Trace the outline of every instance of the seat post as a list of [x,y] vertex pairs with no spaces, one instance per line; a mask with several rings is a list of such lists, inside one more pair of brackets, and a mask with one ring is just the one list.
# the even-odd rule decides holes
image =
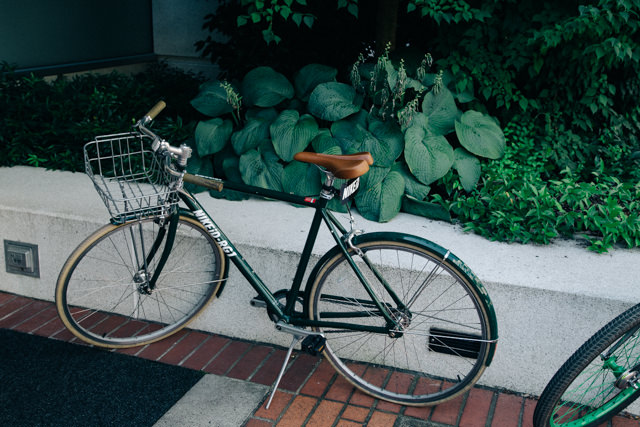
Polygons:
[[328,200],[332,200],[334,196],[333,185],[335,181],[334,175],[330,172],[324,169],[320,168],[325,175],[325,180],[321,191],[320,196],[321,197]]

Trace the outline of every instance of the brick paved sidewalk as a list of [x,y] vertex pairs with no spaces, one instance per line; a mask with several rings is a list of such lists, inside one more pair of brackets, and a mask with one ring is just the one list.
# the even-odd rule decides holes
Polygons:
[[[269,409],[265,408],[266,401],[254,411],[246,426],[250,427],[275,426],[399,426],[490,426],[505,427],[530,426],[536,399],[484,387],[475,387],[466,394],[447,403],[435,407],[421,408],[406,407],[374,399],[358,391],[337,374],[326,360],[295,351],[292,360]],[[274,382],[286,353],[284,349],[265,344],[255,343],[192,330],[184,330],[160,342],[142,347],[116,351],[134,356],[270,386]],[[53,303],[0,292],[0,327],[74,343],[82,344],[66,330],[57,316]],[[612,427],[640,426],[639,421],[617,415],[608,425]],[[102,321],[117,321],[115,317]]]

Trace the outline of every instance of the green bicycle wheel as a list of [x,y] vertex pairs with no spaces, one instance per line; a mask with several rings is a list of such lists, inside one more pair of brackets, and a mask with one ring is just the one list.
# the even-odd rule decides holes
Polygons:
[[597,332],[576,351],[563,365],[553,377],[544,390],[534,412],[534,423],[535,427],[550,426],[577,427],[596,426],[613,417],[640,396],[640,390],[635,388],[636,367],[640,362],[640,304],[629,309],[611,321]]
[[[148,288],[149,280],[153,274],[167,239],[157,238],[163,227],[152,218],[133,221],[118,225],[107,225],[98,230],[81,243],[64,265],[58,278],[55,295],[58,314],[66,327],[78,338],[92,345],[113,348],[129,347],[147,344],[164,338],[182,329],[203,310],[216,294],[226,277],[226,258],[206,229],[196,220],[188,216],[181,215],[178,222],[175,239],[170,253],[153,289]],[[162,242],[153,257],[148,256],[157,242]]]
[[[308,303],[310,319],[337,322],[335,326],[314,328],[326,338],[324,354],[337,371],[356,387],[375,397],[404,405],[422,406],[439,404],[455,397],[469,389],[479,378],[490,361],[494,348],[491,338],[496,337],[495,322],[477,283],[460,268],[452,255],[414,243],[416,238],[384,232],[377,241],[364,234],[356,245],[362,252],[363,256],[353,255],[354,261],[371,286],[373,292],[399,323],[399,330],[382,333],[358,330],[357,327],[385,327],[387,322],[341,252],[336,252],[326,260],[312,277]],[[384,279],[398,298],[394,299],[382,284]]]

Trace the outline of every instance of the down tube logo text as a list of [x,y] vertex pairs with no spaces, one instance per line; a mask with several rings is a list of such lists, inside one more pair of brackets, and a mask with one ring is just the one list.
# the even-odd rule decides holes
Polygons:
[[232,257],[237,255],[227,240],[222,239],[221,233],[215,226],[212,222],[202,210],[198,210],[193,212],[202,225],[206,228],[209,233],[215,240],[220,247],[227,256]]

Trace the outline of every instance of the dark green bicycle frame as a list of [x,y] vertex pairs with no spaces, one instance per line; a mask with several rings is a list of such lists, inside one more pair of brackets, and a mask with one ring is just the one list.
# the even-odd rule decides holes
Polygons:
[[[186,173],[183,181],[219,191],[223,188],[254,195],[314,208],[315,212],[301,257],[287,299],[286,305],[283,310],[274,295],[244,259],[237,249],[209,216],[192,194],[185,190],[179,192],[180,199],[185,203],[189,211],[200,218],[206,218],[207,228],[226,254],[267,305],[271,313],[275,314],[277,318],[295,326],[312,326],[335,327],[381,333],[387,333],[395,327],[395,322],[387,305],[382,303],[372,290],[370,285],[355,264],[344,237],[348,232],[326,207],[329,201],[321,197],[313,198],[294,195],[214,178],[193,175]],[[312,252],[320,227],[324,221],[345,258],[351,266],[382,316],[387,322],[387,327],[376,327],[310,319],[305,305],[302,315],[294,310],[305,272],[309,264]],[[399,308],[404,308],[400,300],[380,275],[376,274],[393,300],[399,304]],[[363,313],[363,317],[372,315]]]

